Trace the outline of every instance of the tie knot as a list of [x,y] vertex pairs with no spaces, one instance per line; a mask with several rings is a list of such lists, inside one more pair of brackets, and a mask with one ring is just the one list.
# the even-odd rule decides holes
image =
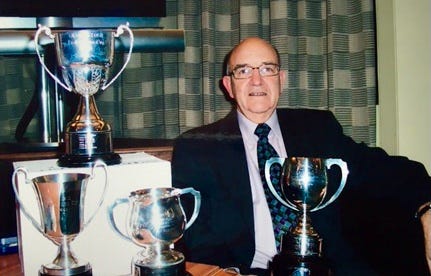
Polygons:
[[258,125],[255,130],[254,134],[258,136],[259,138],[263,137],[267,137],[271,129],[266,123],[261,123],[263,124],[258,124]]

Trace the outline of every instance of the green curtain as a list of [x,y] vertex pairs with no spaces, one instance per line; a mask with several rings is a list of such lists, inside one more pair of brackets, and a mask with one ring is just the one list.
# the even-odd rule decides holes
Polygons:
[[[31,101],[34,96],[36,72],[36,59],[32,56],[22,56],[18,57],[14,56],[0,56],[0,142],[15,142],[15,131],[20,122],[21,119]],[[27,128],[26,138],[31,139],[38,139],[40,131],[39,126],[38,128],[39,122],[38,114],[36,114],[35,119],[31,121]]]
[[[249,36],[259,36],[271,42],[279,49],[282,61],[282,68],[288,72],[288,79],[279,103],[279,107],[308,108],[331,110],[342,124],[346,133],[356,140],[375,146],[376,102],[376,65],[374,0],[368,0],[219,0],[166,0],[167,16],[161,19],[160,26],[167,29],[183,29],[185,33],[185,51],[178,53],[134,53],[129,64],[118,80],[106,91],[95,96],[102,117],[112,125],[114,137],[152,138],[173,138],[191,128],[212,122],[226,115],[231,109],[231,105],[223,93],[219,82],[222,76],[224,59],[229,50],[242,39]],[[4,68],[6,58],[0,58],[0,86],[2,77],[8,74]],[[113,72],[121,66],[125,56],[117,55]],[[0,124],[4,128],[5,117],[0,117]],[[12,88],[6,95],[12,95],[17,88]],[[27,89],[24,82],[19,85],[21,89]],[[0,97],[0,112],[4,103]]]

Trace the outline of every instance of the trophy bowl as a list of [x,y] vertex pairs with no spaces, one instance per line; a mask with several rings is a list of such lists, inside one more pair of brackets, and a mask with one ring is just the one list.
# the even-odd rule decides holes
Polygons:
[[[200,209],[201,199],[200,193],[192,188],[177,189],[175,188],[149,188],[131,192],[129,198],[121,198],[112,203],[108,208],[109,221],[114,231],[123,238],[132,242],[139,246],[143,247],[143,250],[137,253],[132,260],[132,275],[158,275],[181,276],[187,275],[185,268],[185,258],[182,253],[173,249],[173,244],[181,238],[184,232],[193,224],[197,217]],[[115,219],[114,210],[122,204],[128,204],[128,209],[126,219],[126,230],[122,231],[117,226]],[[188,222],[186,216],[180,201],[180,196],[191,193],[194,197],[194,210]]]
[[[94,94],[109,87],[122,73],[130,59],[133,46],[133,34],[128,25],[120,25],[116,31],[96,29],[85,29],[58,31],[53,32],[49,27],[40,25],[35,35],[35,43],[38,44],[40,35],[44,34],[54,40],[58,65],[61,71],[64,82],[59,79],[45,64],[37,46],[36,52],[43,67],[52,78],[67,91],[72,91],[80,96],[76,113],[64,130],[64,141],[65,153],[58,161],[59,167],[75,167],[90,166],[97,160],[102,160],[108,165],[121,163],[121,157],[113,151],[112,134],[111,126],[100,117],[94,98]],[[125,30],[129,33],[130,39],[129,53],[122,67],[116,75],[108,82],[109,70],[113,63],[115,38],[123,34]]]
[[[87,226],[93,218],[103,202],[107,186],[107,165],[100,161],[96,161],[92,169],[91,174],[80,172],[65,172],[46,174],[29,179],[29,174],[26,168],[20,167],[15,170],[12,177],[13,189],[21,210],[39,232],[55,244],[58,248],[57,255],[51,263],[41,265],[39,275],[92,275],[92,268],[89,262],[78,259],[71,249],[70,244]],[[96,167],[100,167],[104,168],[105,178],[104,186],[99,199],[95,204],[95,210],[86,219],[84,216],[84,204],[86,196],[86,191],[90,181],[95,177],[94,171]],[[29,210],[33,210],[35,206],[30,206],[20,198],[19,188],[27,188],[23,185],[19,185],[17,179],[19,175],[24,175],[25,183],[31,185],[36,195],[36,199],[40,220],[35,219]]]
[[[275,276],[282,275],[311,275],[330,275],[330,267],[322,257],[322,240],[317,232],[312,225],[309,213],[324,208],[336,200],[344,188],[348,174],[347,164],[343,160],[331,158],[329,159],[310,157],[296,157],[284,158],[274,157],[266,161],[265,168],[265,177],[269,188],[274,197],[283,204],[296,212],[296,220],[288,232],[282,236],[281,247],[280,253],[275,256],[272,262],[272,268]],[[341,178],[338,187],[333,195],[328,199],[328,182],[327,171],[334,165],[338,166],[341,171]],[[276,166],[281,167],[281,171],[280,178],[274,181],[271,175],[271,167]]]

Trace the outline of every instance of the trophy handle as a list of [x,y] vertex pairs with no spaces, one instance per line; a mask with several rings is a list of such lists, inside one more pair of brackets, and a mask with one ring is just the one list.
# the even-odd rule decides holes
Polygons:
[[19,195],[18,189],[17,185],[18,185],[17,181],[17,177],[19,173],[23,173],[25,178],[25,183],[29,183],[30,182],[27,177],[28,176],[28,172],[25,168],[21,167],[19,167],[13,172],[12,179],[12,184],[16,199],[18,201],[21,210],[24,214],[30,221],[37,230],[44,236],[46,235],[43,230],[42,227],[33,217],[28,211],[25,205],[21,199]]
[[91,170],[91,172],[90,179],[93,180],[95,176],[95,168],[100,167],[102,167],[104,171],[105,175],[105,179],[104,186],[101,196],[96,206],[97,206],[95,210],[91,216],[90,216],[86,222],[84,222],[84,227],[90,223],[96,214],[103,202],[105,197],[108,185],[108,175],[107,166],[104,162],[100,160],[96,160]]
[[126,67],[130,60],[133,48],[134,41],[134,37],[133,33],[129,27],[129,23],[127,22],[126,24],[122,24],[118,26],[116,33],[115,32],[114,37],[118,37],[122,35],[125,29],[128,33],[130,38],[130,44],[128,54],[126,60],[123,65],[122,67],[112,79],[106,84],[101,87],[101,90],[105,90],[107,88],[116,80]]
[[46,26],[42,26],[41,24],[38,24],[38,29],[36,33],[34,38],[35,44],[35,49],[39,60],[41,64],[47,73],[59,84],[65,89],[70,92],[72,91],[72,88],[71,88],[66,85],[56,76],[51,72],[45,64],[45,63],[39,51],[39,37],[42,32],[45,32],[45,35],[52,39],[56,38],[55,37],[52,33],[50,28]]
[[185,231],[186,230],[193,224],[197,217],[199,213],[201,204],[201,196],[200,192],[192,188],[185,188],[183,189],[177,189],[177,190],[179,193],[179,195],[183,195],[189,193],[191,193],[194,197],[194,208],[193,213],[191,217],[188,221],[185,227]]
[[108,208],[108,219],[109,223],[113,230],[123,238],[128,241],[132,241],[132,239],[121,231],[117,226],[114,216],[114,209],[119,205],[129,203],[129,199],[127,198],[120,198],[113,202]]
[[267,185],[274,197],[284,205],[288,207],[298,211],[297,207],[291,203],[282,199],[282,198],[275,189],[271,180],[270,174],[270,170],[273,164],[279,164],[283,168],[286,158],[276,157],[272,157],[265,162],[265,169],[264,171],[265,175],[265,179],[267,183]]
[[347,167],[347,163],[340,159],[326,159],[325,163],[327,170],[328,168],[329,170],[332,165],[337,165],[340,167],[342,175],[339,187],[332,197],[326,202],[310,211],[311,212],[321,209],[327,206],[332,203],[335,199],[337,199],[341,192],[344,188],[349,172]]

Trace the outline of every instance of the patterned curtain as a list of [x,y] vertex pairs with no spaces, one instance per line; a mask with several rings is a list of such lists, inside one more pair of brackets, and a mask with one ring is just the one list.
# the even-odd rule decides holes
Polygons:
[[[180,53],[134,53],[130,62],[118,81],[106,91],[96,96],[96,101],[103,118],[113,126],[114,137],[153,138],[173,138],[191,128],[212,122],[226,115],[231,109],[231,105],[223,93],[219,82],[222,76],[224,59],[229,50],[242,39],[249,36],[259,36],[269,41],[279,49],[282,61],[282,68],[288,72],[288,79],[278,106],[283,107],[326,109],[333,111],[344,128],[345,132],[356,140],[375,146],[376,102],[376,65],[374,0],[215,0],[166,0],[167,16],[161,19],[160,26],[169,29],[183,29],[185,33],[185,51]],[[0,86],[3,74],[8,75],[5,59],[0,59]],[[117,56],[116,68],[122,64],[123,57]],[[27,89],[25,81],[20,84],[20,89]],[[6,117],[0,117],[2,127]],[[13,95],[14,87],[6,95]],[[0,111],[4,103],[0,97]]]
[[[185,29],[186,47],[184,53],[176,54],[139,54],[134,67],[141,72],[132,74],[140,85],[128,94],[137,94],[135,104],[131,104],[137,113],[128,114],[124,126],[136,125],[136,131],[128,129],[126,136],[153,134],[159,137],[173,138],[187,129],[212,122],[224,116],[230,111],[231,107],[219,85],[219,81],[222,75],[224,58],[228,51],[242,39],[249,36],[259,36],[273,43],[280,51],[283,69],[288,71],[288,81],[280,100],[279,107],[296,107],[326,109],[332,110],[343,126],[346,133],[355,139],[371,145],[375,145],[376,69],[374,4],[373,0],[289,0],[285,1],[253,0],[204,0],[200,1],[184,0],[177,1],[167,0],[168,16],[161,21],[161,25],[167,28]],[[131,80],[126,72],[125,79]]]
[[[15,132],[23,115],[26,111],[28,105],[30,105],[34,96],[36,72],[36,59],[32,56],[0,56],[0,142],[15,142]],[[31,121],[27,128],[26,138],[31,139],[38,139],[40,131],[38,126],[39,122],[38,114],[34,114],[36,115],[35,119]]]

